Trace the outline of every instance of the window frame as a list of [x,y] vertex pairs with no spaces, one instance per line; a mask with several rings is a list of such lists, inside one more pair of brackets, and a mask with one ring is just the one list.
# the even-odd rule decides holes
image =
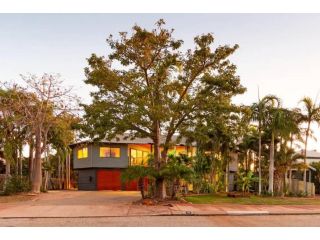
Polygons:
[[[99,157],[102,158],[117,158],[117,159],[121,158],[121,149],[120,147],[104,146],[100,146],[99,149]],[[110,149],[118,149],[115,151],[118,151],[119,155],[120,156],[112,156],[111,154],[112,150]],[[106,155],[107,156],[101,155],[101,149],[104,148],[108,149],[107,153],[110,153]]]
[[[147,163],[148,157],[149,159],[150,152],[133,148],[130,147],[130,151],[129,149],[130,154],[129,156],[130,166],[141,165],[141,161],[142,162],[144,162],[143,166],[144,165],[148,164]],[[139,161],[140,163],[134,163],[134,161],[132,160]],[[132,155],[132,151],[135,152],[135,156]],[[138,152],[142,153],[141,154],[141,156],[138,156]],[[148,154],[145,154],[146,153]]]
[[[89,154],[88,153],[88,147],[86,146],[87,147],[82,147],[77,149],[77,158],[78,160],[82,160],[87,159]],[[84,153],[86,153],[86,156],[84,156]],[[86,151],[83,150],[87,149],[86,150]],[[79,154],[80,152],[81,154],[81,155]]]

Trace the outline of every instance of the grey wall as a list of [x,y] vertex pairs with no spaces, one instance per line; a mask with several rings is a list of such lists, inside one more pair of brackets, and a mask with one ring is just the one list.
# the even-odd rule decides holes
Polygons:
[[72,151],[73,151],[73,168],[76,169],[87,168],[91,168],[92,166],[92,160],[91,156],[92,148],[91,150],[92,146],[91,145],[87,145],[88,149],[88,158],[80,159],[77,158],[77,153],[78,149],[83,147],[83,145],[81,146],[75,146]]
[[[80,147],[78,146],[74,147],[73,150],[73,168],[75,169],[92,168],[127,168],[129,163],[128,158],[128,145],[126,144],[113,144],[109,145],[103,144],[89,144],[87,145],[88,149],[88,158],[84,159],[78,159],[77,156],[77,151]],[[101,158],[99,155],[99,151],[100,146],[105,146],[116,147],[120,148],[120,158]]]
[[96,190],[96,170],[94,169],[83,169],[78,171],[78,189],[81,190]]

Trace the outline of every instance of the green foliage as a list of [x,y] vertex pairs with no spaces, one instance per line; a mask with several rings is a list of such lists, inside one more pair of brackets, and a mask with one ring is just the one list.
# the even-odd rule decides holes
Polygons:
[[24,176],[20,176],[14,175],[10,177],[6,181],[4,189],[4,194],[7,195],[15,194],[16,193],[27,192],[31,190],[31,186],[30,182],[28,178]]
[[160,175],[164,177],[166,180],[173,181],[177,179],[182,179],[187,181],[191,181],[194,172],[191,166],[187,165],[191,160],[185,155],[173,156],[175,155],[169,155],[168,160],[168,162],[165,167],[161,168]]
[[251,171],[246,172],[246,171],[241,170],[238,174],[237,178],[237,182],[239,185],[242,192],[249,192],[253,184],[258,181],[258,178],[253,175],[255,174]]
[[148,180],[152,180],[155,178],[156,174],[156,172],[154,168],[141,165],[137,165],[133,166],[130,166],[122,172],[121,177],[121,181],[125,183],[128,182],[135,180],[139,181],[138,182],[138,187],[140,191],[142,199],[146,198],[145,197],[145,193],[144,192],[145,188],[144,183],[144,179],[147,178]]
[[136,165],[134,166],[130,166],[122,172],[121,177],[121,181],[124,182],[129,182],[133,180],[139,180],[140,178],[144,178],[146,177],[150,179],[154,179],[155,173],[155,172],[154,168],[140,165]]
[[313,177],[316,191],[316,194],[319,194],[320,188],[320,162],[314,162],[310,164],[312,167],[316,169],[316,170]]

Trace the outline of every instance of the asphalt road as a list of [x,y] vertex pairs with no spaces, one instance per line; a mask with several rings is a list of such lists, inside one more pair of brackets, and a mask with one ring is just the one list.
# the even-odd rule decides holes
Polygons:
[[320,226],[320,215],[282,215],[280,216],[208,216],[210,217],[202,216],[163,216],[121,217],[97,217],[75,218],[16,218],[0,219],[0,226],[13,227],[17,226],[20,227],[48,227],[52,226],[57,227],[75,227],[79,226],[96,227],[229,227],[280,227],[311,227]]

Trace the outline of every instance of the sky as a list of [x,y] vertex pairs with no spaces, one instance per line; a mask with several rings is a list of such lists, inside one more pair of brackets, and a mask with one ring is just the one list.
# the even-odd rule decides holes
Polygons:
[[[305,96],[309,96],[314,99],[320,91],[320,78],[318,69],[320,69],[320,14],[225,14],[220,13],[216,14],[0,14],[0,81],[20,81],[19,74],[27,74],[60,73],[66,84],[72,86],[75,92],[86,102],[90,102],[90,92],[91,88],[84,83],[84,69],[87,65],[86,59],[93,53],[107,56],[110,52],[106,43],[106,38],[111,34],[116,37],[119,31],[130,31],[131,27],[135,24],[151,29],[156,21],[161,18],[165,19],[168,28],[175,28],[173,37],[184,40],[184,49],[193,48],[193,38],[197,35],[210,32],[215,35],[215,46],[239,44],[240,47],[230,59],[237,65],[237,72],[241,79],[241,83],[247,88],[247,93],[234,98],[235,103],[250,104],[258,100],[258,87],[261,97],[267,94],[274,94],[281,98],[285,107],[297,107],[300,99]],[[312,140],[309,145],[309,149],[316,149],[320,152],[320,144]],[[320,140],[320,131],[315,124],[313,128],[316,136]]]

